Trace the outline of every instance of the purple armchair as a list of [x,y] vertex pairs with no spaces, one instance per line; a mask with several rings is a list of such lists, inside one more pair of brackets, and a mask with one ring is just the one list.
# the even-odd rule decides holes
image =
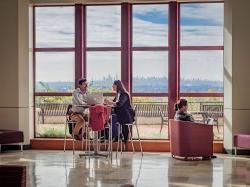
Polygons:
[[1,151],[1,145],[4,144],[21,143],[21,150],[23,150],[23,144],[22,144],[24,141],[24,136],[22,131],[12,130],[6,130],[0,129],[0,153]]
[[250,149],[250,134],[237,134],[235,135],[234,136],[234,141],[235,155],[237,155],[237,149],[240,148]]
[[191,122],[181,121],[171,119],[170,122],[170,147],[173,158],[174,156],[185,157],[212,157],[213,153],[213,126],[209,125]]

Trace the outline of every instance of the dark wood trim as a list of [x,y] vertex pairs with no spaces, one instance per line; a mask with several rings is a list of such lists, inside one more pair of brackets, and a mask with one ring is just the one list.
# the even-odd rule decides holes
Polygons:
[[170,48],[166,46],[166,47],[157,46],[153,47],[154,46],[150,47],[132,47],[132,50],[135,51],[168,51],[169,49]]
[[178,25],[179,19],[179,7],[178,9],[179,4],[176,2],[170,2],[169,5],[169,35],[168,42],[169,40],[168,68],[168,83],[169,81],[168,88],[169,95],[168,100],[168,113],[169,119],[171,119],[175,116],[174,106],[177,101],[179,97],[179,80],[180,80],[178,76],[179,74],[179,48],[178,43],[179,33],[178,29],[179,29]]
[[68,4],[45,4],[37,5],[39,4],[34,4],[33,7],[70,7],[68,6],[74,7],[74,4],[66,5]]
[[168,93],[132,93],[132,96],[135,97],[168,97]]
[[[37,92],[36,91],[35,96],[72,96],[72,93],[70,92]],[[115,93],[103,93],[104,96],[115,96]]]
[[[222,93],[180,93],[180,97],[222,97],[225,95]],[[72,94],[73,93],[67,92],[35,92],[35,96],[71,96]],[[132,96],[137,97],[168,97],[169,94],[167,93],[132,93]],[[113,96],[116,94],[112,93],[104,93],[104,96]]]
[[131,32],[132,22],[131,24],[132,16],[132,5],[128,3],[122,3],[121,8],[121,54],[121,80],[128,91],[130,94],[131,92],[131,85],[132,79],[131,81],[132,75],[131,77],[132,71],[131,72],[132,65],[132,55],[131,46],[132,48]]
[[180,93],[180,97],[224,97],[224,94],[222,93]]
[[61,48],[34,48],[34,52],[74,52],[75,50],[75,48],[73,47],[67,47],[63,48],[59,47]]
[[99,52],[104,51],[121,51],[121,47],[86,47],[86,51],[90,52],[88,51],[92,52],[91,51],[97,52],[101,51]]
[[83,76],[83,6],[80,4],[76,4],[75,7],[75,88],[78,87],[78,79],[82,78]]
[[196,50],[194,51],[201,50],[224,50],[224,46],[180,46],[180,50],[182,51],[189,50]]
[[[73,47],[47,47],[45,48],[34,48],[34,52],[70,52],[75,51],[75,48]],[[224,46],[180,46],[180,50],[184,51],[189,50],[224,50]],[[132,47],[132,50],[135,51],[168,51],[169,49],[169,47],[157,46],[147,47],[143,46],[145,47]],[[121,51],[121,47],[86,47],[86,51]],[[86,16],[85,17],[86,19]]]
[[[72,6],[76,5],[73,3],[63,4],[57,3],[59,4],[54,3],[52,4],[48,4],[44,3],[46,4],[35,4],[32,6],[37,7],[53,7],[57,6],[62,7]],[[208,1],[182,1],[184,2],[180,1],[177,3],[182,4],[189,4],[200,3],[198,4],[205,3],[224,3],[224,0],[216,0],[212,1],[206,0]],[[104,3],[104,2],[93,4],[95,3],[91,3],[85,2],[87,3],[83,3],[83,5],[90,6],[110,6],[121,5],[122,3],[123,2],[119,2],[115,3],[114,2],[108,3]],[[165,4],[169,4],[169,2],[156,2],[148,1],[150,2],[144,1],[146,2],[134,2],[129,4],[134,5],[150,5],[161,4],[159,5]]]
[[[33,106],[34,106],[35,106],[35,100],[36,84],[36,53],[34,51],[32,52],[33,68],[33,95],[32,93],[33,99]],[[33,26],[32,24],[33,33],[33,37],[32,38],[33,42],[32,51],[36,46],[36,9],[37,8],[33,7],[33,12],[32,10],[33,16],[32,14],[33,18],[32,22]],[[33,107],[33,125],[34,129],[33,134],[34,132],[34,138],[36,135],[36,111],[34,110],[37,110]]]
[[35,96],[72,96],[72,93],[68,92],[69,93],[64,92],[66,93],[54,92],[37,92],[36,91]]
[[212,3],[210,4],[215,3],[224,3],[224,0],[219,1],[219,0],[212,1],[206,0],[208,1],[194,1],[190,2],[192,1],[188,2],[189,1],[183,2],[178,2],[181,4],[191,4],[200,3],[198,4],[205,3]]
[[86,43],[87,33],[86,29],[87,29],[86,23],[87,24],[86,7],[85,5],[82,5],[82,72],[83,70],[82,75],[85,79],[87,76],[87,69],[86,52]]
[[[34,138],[36,139],[31,139],[31,145],[32,149],[45,150],[63,150],[64,139],[53,138]],[[169,140],[141,140],[143,149],[144,152],[170,152],[170,144]],[[217,153],[223,153],[223,141],[214,141],[213,148],[214,152]],[[72,140],[68,139],[67,138],[67,143],[66,150],[72,150]],[[139,141],[135,140],[134,141],[135,151],[139,152],[140,151],[139,146]],[[81,150],[81,142],[77,140],[76,145],[76,150]],[[128,147],[128,151],[132,151],[131,141],[130,143],[129,141]],[[113,143],[113,150],[116,151],[116,143]]]

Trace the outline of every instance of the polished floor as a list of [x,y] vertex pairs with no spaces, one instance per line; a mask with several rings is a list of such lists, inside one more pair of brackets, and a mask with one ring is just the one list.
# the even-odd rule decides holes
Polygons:
[[53,187],[82,187],[86,186],[97,187],[118,187],[125,184],[132,184],[139,187],[165,187],[169,186],[178,187],[203,187],[207,186],[218,187],[231,186],[235,187],[244,186],[250,186],[250,158],[230,155],[216,155],[219,157],[209,161],[183,161],[174,159],[167,153],[145,153],[143,157],[138,153],[124,153],[116,159],[113,159],[112,163],[108,160],[104,158],[89,158],[91,159],[80,158],[76,155],[74,158],[71,151],[65,153],[62,151],[42,151],[28,150],[30,151],[19,152],[15,151],[11,152],[5,152],[0,154],[0,164],[15,165],[26,165],[28,168],[28,186]]

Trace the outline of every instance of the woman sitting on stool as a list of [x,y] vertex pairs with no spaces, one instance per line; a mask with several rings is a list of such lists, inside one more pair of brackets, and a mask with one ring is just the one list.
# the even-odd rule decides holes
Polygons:
[[129,94],[125,88],[123,84],[120,80],[115,80],[112,86],[113,91],[117,94],[116,95],[112,102],[111,100],[105,99],[104,103],[105,101],[106,104],[111,105],[114,107],[112,113],[113,113],[112,122],[112,134],[113,138],[117,139],[119,135],[118,134],[117,122],[121,124],[122,126],[122,132],[125,143],[126,142],[128,138],[128,126],[124,125],[125,124],[129,124],[134,122],[135,113],[131,105],[131,99]]

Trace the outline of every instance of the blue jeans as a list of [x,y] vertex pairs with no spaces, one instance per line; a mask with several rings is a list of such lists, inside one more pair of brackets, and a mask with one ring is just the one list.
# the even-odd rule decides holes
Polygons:
[[112,125],[111,123],[112,131],[112,137],[118,137],[118,128],[117,121],[118,123],[118,118],[116,114],[112,114]]

